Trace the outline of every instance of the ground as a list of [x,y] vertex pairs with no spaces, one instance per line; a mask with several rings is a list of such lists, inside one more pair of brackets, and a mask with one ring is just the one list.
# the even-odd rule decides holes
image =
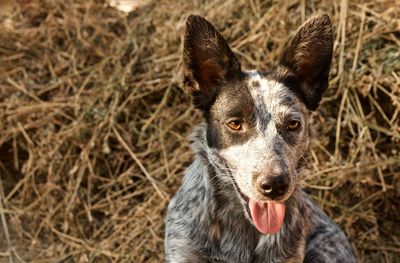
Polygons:
[[344,230],[349,237],[361,262],[400,262],[400,155],[399,151],[400,131],[400,5],[398,1],[349,1],[345,0],[297,1],[182,1],[146,1],[127,14],[103,1],[40,1],[18,0],[11,9],[0,13],[0,229],[0,262],[89,262],[163,262],[164,209],[180,184],[185,168],[193,157],[188,145],[187,135],[202,117],[190,104],[190,97],[182,84],[181,60],[182,40],[185,18],[192,13],[199,14],[212,21],[228,40],[245,68],[267,70],[276,65],[284,45],[306,19],[316,13],[326,12],[330,15],[335,28],[334,60],[332,65],[330,87],[320,109],[312,114],[313,140],[302,186]]

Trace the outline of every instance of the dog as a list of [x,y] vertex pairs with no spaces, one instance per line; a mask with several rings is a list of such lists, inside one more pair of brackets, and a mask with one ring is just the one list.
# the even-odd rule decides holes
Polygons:
[[194,106],[204,114],[204,122],[196,128],[191,137],[191,144],[196,158],[187,170],[180,188],[169,204],[166,218],[165,243],[166,262],[227,262],[231,263],[262,262],[357,262],[352,247],[342,231],[307,195],[299,186],[300,176],[310,141],[309,114],[317,109],[328,84],[329,73],[333,50],[333,33],[329,15],[321,14],[310,19],[302,26],[288,44],[276,69],[270,72],[245,71],[226,41],[210,22],[200,16],[192,15],[187,18],[184,42],[184,84],[191,92]]

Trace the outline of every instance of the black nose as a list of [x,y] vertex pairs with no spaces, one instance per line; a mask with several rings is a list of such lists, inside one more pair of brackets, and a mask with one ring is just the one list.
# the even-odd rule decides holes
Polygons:
[[283,196],[285,194],[289,187],[289,176],[286,174],[280,174],[282,175],[274,176],[259,176],[257,179],[257,186],[259,191],[265,196],[272,199],[276,199]]

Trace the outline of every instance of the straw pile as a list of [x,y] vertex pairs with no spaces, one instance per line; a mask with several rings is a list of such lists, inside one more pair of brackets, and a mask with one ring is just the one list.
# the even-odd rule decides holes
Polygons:
[[101,1],[56,0],[38,1],[21,0],[8,12],[2,13],[0,19],[0,248],[0,262],[163,262],[163,219],[168,202],[179,186],[185,168],[192,158],[186,137],[200,120],[200,114],[190,106],[190,98],[181,83],[181,42],[185,18],[192,13],[200,14],[211,20],[228,40],[246,68],[269,69],[275,65],[285,43],[307,17],[322,11],[330,14],[336,29],[334,62],[332,67],[330,88],[319,111],[313,114],[314,139],[305,173],[304,187],[349,236],[361,262],[399,262],[400,258],[400,147],[400,50],[400,7],[398,1],[349,1],[345,0],[297,1],[148,1],[129,14],[124,13]]

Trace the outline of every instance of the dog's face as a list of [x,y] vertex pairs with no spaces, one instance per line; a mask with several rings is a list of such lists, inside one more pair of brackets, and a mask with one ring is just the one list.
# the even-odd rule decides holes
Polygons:
[[328,16],[320,15],[306,22],[289,43],[277,68],[269,73],[263,73],[255,70],[246,72],[241,70],[240,63],[223,38],[208,21],[198,16],[192,16],[188,18],[184,45],[185,83],[191,89],[195,106],[203,111],[207,124],[207,141],[209,153],[226,172],[226,179],[233,183],[241,200],[247,205],[246,210],[259,231],[266,234],[278,232],[285,217],[285,202],[291,195],[297,186],[299,165],[308,147],[309,134],[308,121],[309,111],[317,108],[324,92],[328,86],[328,77],[332,54],[332,27]]

